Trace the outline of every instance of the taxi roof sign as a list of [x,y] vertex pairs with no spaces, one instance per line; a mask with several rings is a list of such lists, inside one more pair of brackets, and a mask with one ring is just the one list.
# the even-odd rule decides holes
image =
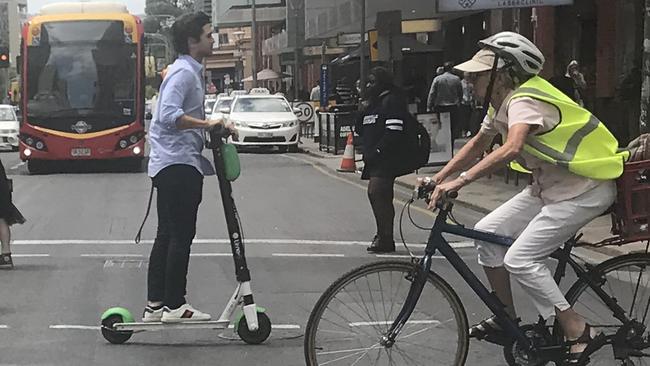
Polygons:
[[266,94],[270,95],[271,94],[269,90],[270,89],[264,88],[254,88],[250,90],[250,94]]

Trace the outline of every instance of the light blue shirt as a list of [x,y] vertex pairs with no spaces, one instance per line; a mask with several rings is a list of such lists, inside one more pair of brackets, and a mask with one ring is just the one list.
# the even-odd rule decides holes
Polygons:
[[193,166],[205,176],[216,174],[212,165],[201,153],[205,145],[205,131],[201,129],[178,129],[177,124],[181,116],[186,115],[199,119],[205,119],[204,103],[205,93],[203,85],[203,66],[189,55],[182,55],[169,67],[167,75],[161,86],[156,109],[154,113],[149,131],[149,142],[151,147],[149,156],[148,175],[153,178],[162,170],[170,165],[181,164]]

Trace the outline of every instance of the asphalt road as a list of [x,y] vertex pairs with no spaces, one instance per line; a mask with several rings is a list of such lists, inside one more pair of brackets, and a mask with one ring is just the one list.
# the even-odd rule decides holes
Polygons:
[[[145,212],[151,182],[144,173],[124,173],[115,167],[98,164],[61,167],[59,173],[29,176],[15,153],[1,153],[0,158],[15,184],[14,202],[29,221],[13,228],[16,269],[0,272],[0,365],[303,365],[303,334],[309,313],[320,295],[337,277],[355,267],[379,259],[366,253],[365,246],[374,234],[374,225],[363,183],[355,177],[342,177],[314,165],[312,159],[302,154],[252,153],[242,154],[243,176],[234,184],[235,198],[243,223],[256,302],[267,309],[275,328],[269,340],[260,346],[244,345],[231,330],[168,331],[137,334],[126,344],[117,346],[105,342],[98,329],[100,313],[112,306],[127,306],[138,318],[145,302],[147,256],[155,233],[156,215],[153,210],[143,233],[143,244],[131,243]],[[189,301],[202,310],[218,316],[236,285],[216,178],[207,177],[190,268],[188,290]],[[463,301],[471,324],[489,314],[445,260],[437,258],[434,263],[435,270],[450,282]],[[500,348],[484,343],[472,342],[467,365],[504,365]],[[403,227],[407,243],[422,244],[428,235],[405,221]],[[521,315],[528,320],[535,320],[531,305],[516,285],[515,292]],[[459,252],[476,273],[481,273],[469,243],[458,242]],[[482,216],[478,213],[458,207],[455,212],[458,220],[471,226]],[[421,225],[430,225],[434,217],[420,205],[412,210],[414,220]],[[399,188],[396,200],[404,202],[411,193]],[[395,255],[406,261],[407,253],[402,246]],[[421,245],[412,248],[420,254]]]

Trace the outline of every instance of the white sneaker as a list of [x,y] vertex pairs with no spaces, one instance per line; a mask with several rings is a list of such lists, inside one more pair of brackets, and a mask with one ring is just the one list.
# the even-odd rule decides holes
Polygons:
[[157,322],[161,322],[161,321],[163,314],[163,310],[164,306],[158,309],[154,309],[149,306],[146,306],[144,310],[143,315],[142,321],[146,323]]
[[177,309],[170,309],[165,307],[163,312],[161,321],[164,323],[175,323],[197,321],[207,321],[211,320],[211,316],[207,314],[195,309],[189,304],[185,304]]

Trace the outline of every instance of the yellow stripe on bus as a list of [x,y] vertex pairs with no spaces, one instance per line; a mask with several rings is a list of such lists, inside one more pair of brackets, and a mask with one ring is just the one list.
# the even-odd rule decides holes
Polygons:
[[80,140],[83,139],[87,139],[92,138],[99,137],[115,133],[126,129],[130,127],[130,125],[126,125],[108,130],[97,132],[85,134],[77,134],[64,132],[53,130],[48,129],[36,126],[32,126],[33,128],[42,132],[57,136]]

